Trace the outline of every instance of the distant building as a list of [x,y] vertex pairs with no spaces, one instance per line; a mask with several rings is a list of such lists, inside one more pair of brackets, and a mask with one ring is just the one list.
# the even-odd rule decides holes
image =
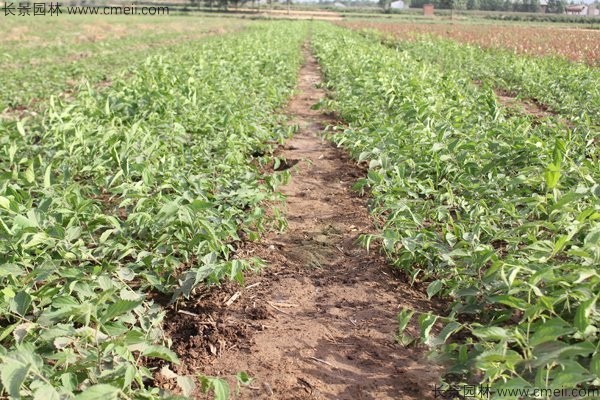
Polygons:
[[586,15],[587,13],[587,8],[589,8],[585,5],[569,5],[565,7],[565,10],[566,14],[571,15]]
[[390,6],[392,9],[403,9],[405,8],[405,4],[404,1],[400,0],[399,0],[391,3]]
[[546,13],[547,11],[548,4],[548,0],[540,0],[540,5],[539,9],[541,13]]
[[335,2],[334,5],[334,7],[345,8],[346,8],[346,5],[342,3],[338,2]]
[[423,7],[423,15],[426,16],[434,16],[434,5],[432,4],[424,4]]

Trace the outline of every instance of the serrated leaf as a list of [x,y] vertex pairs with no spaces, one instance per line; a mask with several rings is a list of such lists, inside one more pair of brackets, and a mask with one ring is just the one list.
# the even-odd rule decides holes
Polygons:
[[4,388],[13,399],[20,399],[20,390],[21,386],[27,377],[31,368],[30,364],[25,364],[9,361],[0,365],[0,378]]
[[556,341],[562,336],[571,334],[576,330],[565,321],[559,318],[555,318],[545,322],[535,329],[535,332],[530,336],[529,345],[533,347],[546,342]]
[[60,396],[56,389],[52,386],[47,384],[43,384],[43,385],[35,390],[33,400],[60,400]]
[[505,328],[498,327],[492,326],[494,327],[488,327],[473,329],[472,334],[480,338],[480,339],[497,341],[502,340],[510,336],[509,335]]
[[75,400],[117,400],[119,396],[120,390],[112,385],[104,384],[97,384],[86,389],[81,393],[75,396]]

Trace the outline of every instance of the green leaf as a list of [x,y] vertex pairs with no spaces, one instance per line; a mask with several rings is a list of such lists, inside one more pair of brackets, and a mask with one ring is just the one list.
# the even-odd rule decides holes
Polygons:
[[506,364],[506,368],[513,369],[518,363],[522,361],[522,356],[514,350],[507,350],[503,349],[501,350],[495,349],[493,350],[485,351],[478,356],[477,357],[478,364],[482,367],[484,366],[480,363],[488,364],[486,363],[502,363]]
[[560,167],[562,163],[566,149],[565,141],[559,138],[555,138],[555,145],[553,151],[553,164]]
[[578,386],[579,384],[593,380],[594,378],[586,369],[577,362],[572,360],[567,360],[562,362],[562,370],[557,372],[553,377],[552,384],[555,387],[569,387],[574,388]]
[[457,332],[462,329],[463,325],[455,321],[452,321],[447,324],[444,327],[436,337],[436,338],[431,341],[431,345],[438,346],[444,344],[449,337],[453,334]]
[[589,317],[592,311],[595,307],[595,305],[597,298],[594,298],[581,303],[577,310],[574,321],[575,327],[581,332],[585,332],[588,327],[590,323]]
[[24,139],[26,135],[23,123],[21,122],[23,121],[18,121],[16,125],[18,133],[19,133]]
[[560,166],[558,166],[554,164],[549,164],[546,169],[545,173],[545,177],[546,185],[548,189],[554,189],[557,185],[559,181],[561,174]]
[[589,342],[582,342],[571,345],[557,340],[558,341],[545,342],[538,345],[533,348],[533,353],[534,359],[529,363],[534,367],[539,367],[547,364],[559,362],[562,359],[568,360],[573,357],[586,357],[591,354],[596,350],[594,345]]
[[149,357],[159,358],[170,362],[178,364],[179,360],[177,354],[171,350],[163,346],[157,345],[151,345],[143,350],[142,355]]
[[105,312],[99,317],[102,322],[107,322],[111,320],[116,317],[126,313],[134,309],[142,304],[143,300],[126,300],[120,299],[109,306]]
[[499,341],[505,339],[509,336],[508,332],[504,328],[493,326],[489,327],[474,329],[472,330],[472,334],[476,336],[481,339],[488,341],[489,340],[495,341]]
[[496,386],[496,393],[498,389],[503,389],[507,391],[510,391],[511,389],[516,390],[520,390],[528,388],[532,388],[532,384],[520,377],[517,377],[510,379],[504,383],[500,384],[501,385]]
[[20,399],[20,390],[21,386],[27,377],[31,368],[29,364],[24,364],[16,362],[13,360],[7,360],[2,364],[0,366],[0,379],[4,388],[13,399]]
[[17,227],[20,229],[34,228],[38,228],[38,225],[36,221],[26,217],[22,215],[18,215],[14,217],[13,228]]
[[229,400],[230,389],[227,381],[215,378],[201,376],[200,379],[202,384],[202,388],[203,392],[207,393],[210,391],[214,391],[215,400]]
[[52,386],[48,384],[44,384],[34,391],[34,396],[33,400],[60,400],[60,396],[56,389]]
[[419,323],[421,331],[421,340],[425,343],[429,341],[430,332],[438,317],[429,313],[423,314],[419,317]]
[[576,331],[575,329],[566,322],[560,318],[555,318],[539,324],[541,325],[534,329],[535,330],[529,341],[529,345],[533,347],[543,343],[558,340],[562,336],[568,335]]
[[399,325],[398,329],[398,333],[401,334],[404,332],[410,321],[415,311],[407,309],[403,309],[398,315],[397,318]]
[[189,398],[192,394],[196,387],[196,383],[194,378],[190,376],[177,376],[177,384],[182,391],[183,395]]
[[46,167],[44,175],[44,187],[47,188],[51,187],[52,183],[51,176],[51,164],[50,164]]
[[442,280],[437,280],[432,282],[428,285],[428,286],[426,291],[429,298],[430,299],[434,296],[442,289],[443,285],[444,284]]
[[130,364],[131,365],[127,365],[125,372],[123,386],[123,390],[127,390],[130,387],[134,380],[136,376],[137,372],[136,367]]
[[24,316],[26,315],[29,308],[32,302],[32,297],[27,293],[23,291],[19,291],[21,292],[16,293],[15,297],[11,299],[10,304],[10,310],[14,313]]
[[9,199],[3,196],[0,196],[0,207],[6,209],[6,210],[10,210],[10,205],[11,203]]
[[86,389],[81,393],[75,396],[75,400],[117,400],[119,396],[120,390],[112,385],[104,384],[99,384],[90,387]]
[[600,377],[600,352],[597,352],[592,358],[592,359],[590,363],[590,371],[598,377]]
[[246,372],[242,371],[236,374],[236,379],[239,384],[243,385],[247,385],[251,383],[252,379]]
[[27,182],[30,183],[30,184],[35,182],[35,174],[33,166],[33,164],[30,164],[24,174],[24,177]]

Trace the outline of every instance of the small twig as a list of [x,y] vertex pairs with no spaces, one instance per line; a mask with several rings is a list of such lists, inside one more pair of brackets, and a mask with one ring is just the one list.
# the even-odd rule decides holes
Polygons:
[[355,326],[357,326],[356,321],[355,321],[350,318],[349,321]]
[[240,297],[241,293],[242,292],[238,291],[234,293],[225,303],[226,306],[229,306]]
[[[197,318],[199,318],[202,316],[201,315],[184,310],[177,310],[178,313],[190,316]],[[194,322],[199,325],[216,326],[216,323],[213,321],[207,321],[209,322],[201,321],[197,321],[199,322]],[[210,316],[209,319],[211,319]]]
[[333,368],[337,368],[335,366],[330,363],[326,361],[315,357],[309,356],[308,358],[314,361],[325,364]]
[[302,378],[297,378],[297,380],[304,388],[307,392],[308,393],[312,393],[313,389],[312,385],[309,382]]
[[263,385],[263,388],[269,396],[273,395],[273,391],[271,387],[268,383],[264,382],[263,381],[262,387]]
[[287,244],[285,243],[273,240],[271,240],[269,244],[272,244],[283,247],[287,246]]
[[291,314],[275,306],[269,302],[267,302],[268,305],[278,311],[284,314],[291,316]]
[[269,302],[271,304],[279,307],[290,308],[297,307],[300,305],[290,303],[278,302],[273,303]]
[[261,284],[263,283],[259,281],[259,282],[253,284],[246,287],[244,288],[247,290],[255,287],[260,285]]
[[190,316],[195,317],[200,317],[200,315],[195,313],[190,312],[185,310],[178,310],[178,314],[179,313]]

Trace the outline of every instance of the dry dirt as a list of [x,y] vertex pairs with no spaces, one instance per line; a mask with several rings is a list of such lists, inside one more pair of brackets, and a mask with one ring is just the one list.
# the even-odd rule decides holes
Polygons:
[[[357,243],[358,235],[374,231],[367,207],[367,199],[357,195],[349,188],[363,173],[343,152],[319,137],[324,127],[333,122],[330,117],[310,108],[326,93],[317,87],[320,80],[319,65],[306,49],[306,61],[301,71],[298,93],[288,105],[287,112],[300,131],[281,150],[291,166],[292,181],[281,190],[287,197],[287,218],[290,226],[283,233],[266,235],[259,243],[246,243],[240,252],[242,256],[260,256],[270,265],[262,273],[249,277],[244,288],[231,284],[209,291],[169,313],[167,332],[174,341],[173,348],[181,357],[181,365],[170,367],[179,374],[202,374],[221,377],[232,382],[236,372],[245,371],[254,379],[250,385],[242,387],[236,399],[431,399],[433,385],[438,381],[439,369],[426,360],[424,349],[402,347],[395,342],[396,314],[404,307],[425,311],[433,306],[422,293],[401,280],[376,251],[368,252]],[[157,373],[155,384],[176,391],[175,380]]]

